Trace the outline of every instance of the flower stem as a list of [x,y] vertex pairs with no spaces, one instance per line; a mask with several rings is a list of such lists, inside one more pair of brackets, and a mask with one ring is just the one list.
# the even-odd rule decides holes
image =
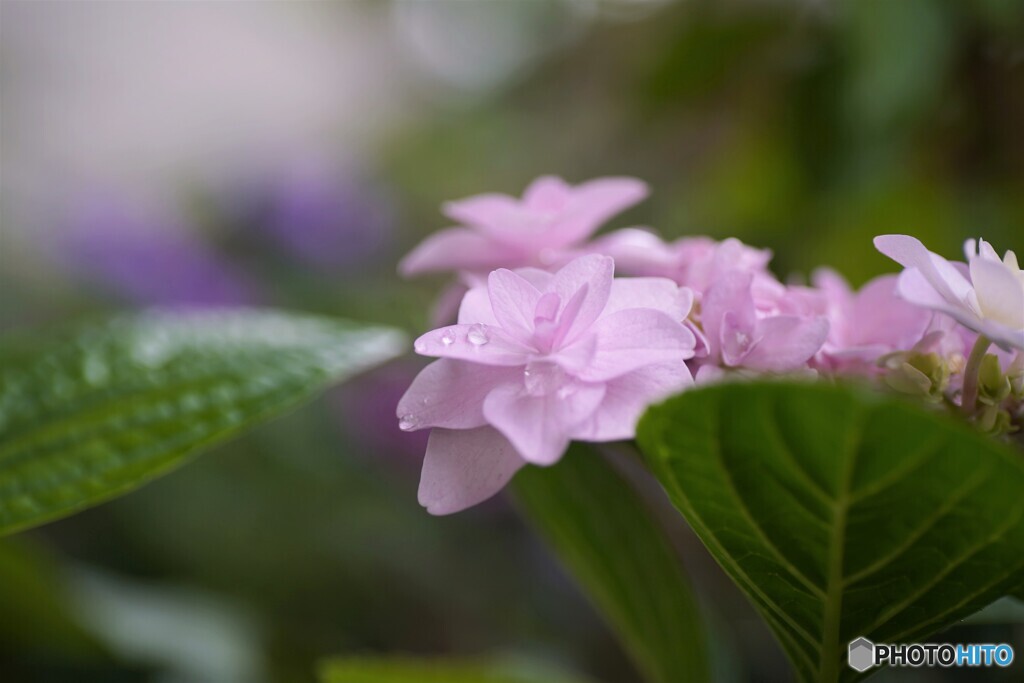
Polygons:
[[992,341],[983,335],[979,335],[970,353],[964,372],[963,388],[961,402],[961,409],[971,416],[975,411],[978,395],[980,367]]

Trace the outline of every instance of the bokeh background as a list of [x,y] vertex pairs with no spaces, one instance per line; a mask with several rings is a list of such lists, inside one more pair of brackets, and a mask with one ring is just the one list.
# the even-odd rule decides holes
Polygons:
[[[777,273],[798,278],[827,262],[857,283],[893,267],[870,246],[874,234],[908,231],[950,257],[968,236],[983,235],[1002,248],[1024,249],[1024,4],[1018,0],[688,0],[269,2],[2,1],[0,15],[0,331],[49,325],[108,311],[155,305],[273,305],[425,330],[444,279],[402,282],[394,264],[417,240],[446,225],[437,208],[443,200],[486,191],[517,193],[536,175],[555,172],[574,182],[601,175],[635,175],[651,182],[652,197],[612,225],[650,225],[669,237],[692,234],[731,235],[774,250]],[[608,683],[638,680],[609,632],[504,497],[448,519],[429,518],[414,501],[424,436],[397,431],[393,405],[422,363],[411,357],[376,371],[120,500],[0,544],[0,681],[96,681],[178,683],[311,682],[316,659],[332,654],[490,655],[589,674]],[[666,513],[713,625],[723,681],[782,681],[790,678],[783,656],[752,611],[685,528]],[[1024,643],[1018,616],[995,615],[997,623],[963,626],[951,639]],[[999,680],[995,674],[917,672],[878,680]]]

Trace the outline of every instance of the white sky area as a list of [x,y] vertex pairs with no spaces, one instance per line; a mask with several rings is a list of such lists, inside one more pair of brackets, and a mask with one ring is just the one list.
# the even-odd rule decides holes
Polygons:
[[405,111],[397,103],[408,89],[399,52],[390,47],[384,13],[363,11],[356,3],[54,2],[3,2],[0,49],[0,139],[3,230],[43,229],[48,217],[42,207],[56,205],[70,194],[99,185],[142,195],[163,193],[186,177],[192,182],[213,182],[256,165],[331,148],[344,154],[360,155],[365,142]]
[[[190,185],[220,187],[245,174],[319,155],[349,165],[369,156],[383,135],[415,117],[430,116],[508,84],[542,64],[543,57],[579,38],[594,17],[606,11],[611,0],[470,3],[454,0],[371,2],[260,2],[68,0],[0,0],[0,268],[32,277],[38,248],[54,236],[73,199],[95,190],[128,196],[132,201],[171,205]],[[629,0],[621,6],[647,5],[653,0]]]

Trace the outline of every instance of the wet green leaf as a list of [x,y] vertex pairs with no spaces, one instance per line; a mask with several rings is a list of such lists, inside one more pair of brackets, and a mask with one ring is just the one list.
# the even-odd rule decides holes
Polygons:
[[267,311],[239,310],[196,312],[148,312],[85,326],[53,339],[27,345],[24,338],[0,350],[0,533],[7,533],[53,519],[127,491],[176,466],[203,447],[222,441],[247,427],[285,411],[322,388],[403,352],[404,336],[394,330],[317,317]]

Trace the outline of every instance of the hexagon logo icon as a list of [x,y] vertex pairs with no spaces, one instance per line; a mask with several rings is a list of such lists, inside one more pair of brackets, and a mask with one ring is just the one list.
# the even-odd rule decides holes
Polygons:
[[849,643],[848,662],[850,667],[859,672],[863,672],[870,668],[874,665],[874,644],[865,638],[860,637]]

